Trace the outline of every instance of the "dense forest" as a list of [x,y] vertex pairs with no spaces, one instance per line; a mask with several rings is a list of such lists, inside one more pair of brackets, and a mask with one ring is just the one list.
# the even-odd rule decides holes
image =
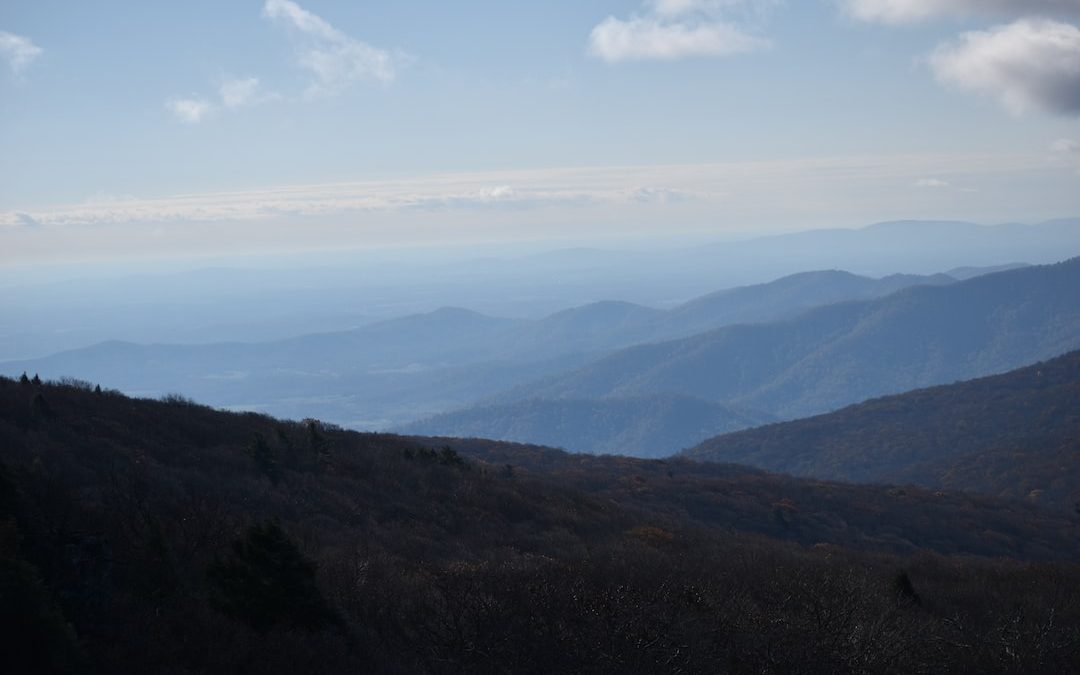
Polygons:
[[139,401],[74,380],[64,383],[0,380],[0,612],[8,662],[19,672],[160,672],[164,673],[511,672],[1076,672],[1080,667],[1080,540],[1080,518],[1021,502],[897,487],[868,487],[788,478],[732,466],[572,455],[549,449],[481,441],[444,441],[349,432],[312,420],[290,422],[259,415],[222,413],[179,397]]

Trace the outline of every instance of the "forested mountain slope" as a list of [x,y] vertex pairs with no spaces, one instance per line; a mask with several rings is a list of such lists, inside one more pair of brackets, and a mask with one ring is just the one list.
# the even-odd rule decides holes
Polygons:
[[573,456],[547,449],[477,441],[432,445],[422,439],[344,432],[313,421],[298,424],[253,414],[226,414],[181,399],[137,400],[77,383],[67,386],[0,380],[0,620],[9,639],[4,658],[18,672],[81,673],[145,672],[378,673],[535,672],[757,672],[766,660],[779,671],[832,672],[1075,670],[1080,642],[1080,569],[1069,563],[1022,564],[986,558],[943,558],[931,551],[1066,561],[1080,555],[1080,531],[1074,518],[1015,501],[790,479],[732,466]]
[[746,464],[793,475],[862,482],[911,482],[928,487],[962,489],[1036,500],[1061,509],[1080,504],[1080,350],[1063,356],[1000,375],[871,400],[824,415],[718,436],[683,453],[690,458]]

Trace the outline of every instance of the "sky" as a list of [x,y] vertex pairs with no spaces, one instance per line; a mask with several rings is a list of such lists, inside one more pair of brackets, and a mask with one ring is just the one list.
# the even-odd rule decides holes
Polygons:
[[397,245],[597,239],[695,232],[725,237],[829,227],[853,227],[891,219],[961,219],[992,223],[1080,216],[1080,0],[608,0],[494,1],[187,0],[183,2],[0,0],[0,265]]

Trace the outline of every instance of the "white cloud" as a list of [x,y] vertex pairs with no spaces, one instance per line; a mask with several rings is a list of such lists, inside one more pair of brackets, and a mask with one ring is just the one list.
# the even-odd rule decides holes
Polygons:
[[28,38],[3,31],[0,31],[0,54],[8,63],[11,70],[16,76],[21,75],[26,67],[43,53],[43,49],[39,47]]
[[481,200],[488,201],[495,201],[501,199],[512,198],[514,195],[514,189],[508,185],[499,185],[491,187],[483,188],[479,191],[478,196]]
[[625,201],[646,204],[660,204],[664,205],[701,199],[708,199],[722,194],[715,191],[707,191],[662,187],[634,187],[625,191]]
[[534,185],[520,185],[516,188],[508,184],[496,185],[474,185],[472,181],[467,181],[449,189],[443,189],[426,186],[409,195],[399,195],[394,199],[376,208],[391,211],[421,210],[426,211],[472,209],[492,209],[517,210],[547,206],[568,202],[572,198],[560,190],[553,190]]
[[770,41],[752,34],[745,27],[780,0],[646,0],[644,14],[622,19],[610,15],[590,31],[588,53],[609,63],[648,60],[675,60],[693,57],[715,57],[762,50],[772,46]]
[[994,97],[1016,115],[1035,109],[1065,115],[1080,115],[1080,28],[1064,23],[1041,19],[1022,19],[1010,24],[992,28],[988,30],[963,33],[958,40],[941,46],[931,55],[929,62],[938,80],[943,83]]
[[309,94],[333,94],[343,89],[354,82],[363,80],[390,83],[397,77],[398,72],[409,59],[407,56],[377,48],[355,39],[342,32],[320,17],[306,10],[290,0],[266,0],[263,9],[263,17],[285,25],[293,31],[298,40],[297,57],[300,66],[309,71],[315,80],[309,88]]
[[768,40],[746,34],[734,25],[721,21],[694,22],[669,22],[653,18],[636,17],[626,20],[609,17],[592,29],[589,40],[589,53],[609,63],[639,60],[676,60],[689,57],[720,56],[756,51],[768,48],[771,44]]
[[255,103],[258,99],[259,80],[256,76],[238,79],[228,80],[220,85],[219,92],[223,105],[227,108],[237,108]]
[[841,0],[849,14],[860,20],[894,24],[907,23],[943,16],[1004,15],[1011,16],[1068,14],[1080,16],[1080,4],[1075,0]]
[[166,108],[180,121],[187,124],[197,124],[211,114],[215,108],[213,104],[201,98],[192,98],[188,99],[174,98],[166,102]]
[[221,101],[220,106],[200,96],[185,98],[176,97],[166,101],[166,107],[178,120],[187,124],[198,124],[222,108],[232,110],[280,98],[276,93],[260,93],[260,79],[256,77],[241,78],[224,80],[219,86],[218,93]]
[[914,187],[923,188],[940,189],[950,187],[950,183],[939,179],[931,178],[923,178],[916,180],[913,184]]
[[1050,146],[1051,152],[1061,155],[1070,155],[1080,153],[1080,142],[1070,138],[1059,138],[1052,142]]

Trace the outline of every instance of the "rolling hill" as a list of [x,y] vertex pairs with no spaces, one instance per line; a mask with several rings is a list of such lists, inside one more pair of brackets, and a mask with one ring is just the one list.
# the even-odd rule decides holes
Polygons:
[[683,454],[694,459],[745,464],[799,476],[860,482],[911,483],[930,488],[960,489],[1034,500],[1059,508],[1080,507],[1080,350],[1004,374],[871,400],[828,414],[725,435],[705,441]]

